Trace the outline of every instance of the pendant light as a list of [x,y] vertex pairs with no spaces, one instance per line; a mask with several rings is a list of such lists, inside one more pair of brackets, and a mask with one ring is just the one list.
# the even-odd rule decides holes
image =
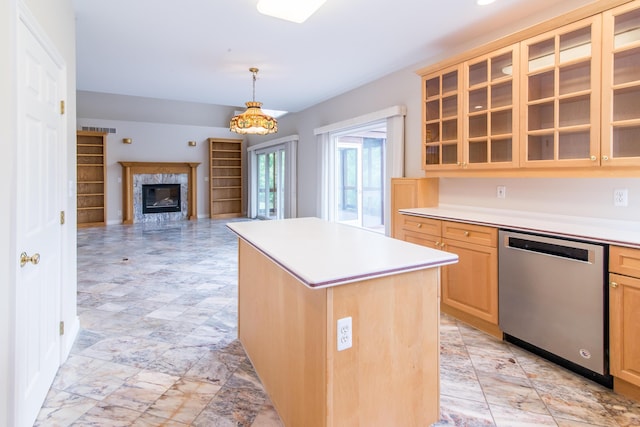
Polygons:
[[255,101],[255,85],[258,68],[253,67],[248,70],[252,73],[253,85],[253,97],[252,101],[244,103],[247,107],[246,111],[233,117],[230,122],[230,131],[240,134],[250,134],[265,135],[277,132],[277,120],[261,111],[262,103]]

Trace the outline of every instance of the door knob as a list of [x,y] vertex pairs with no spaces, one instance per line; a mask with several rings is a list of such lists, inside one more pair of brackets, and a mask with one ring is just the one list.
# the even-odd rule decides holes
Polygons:
[[33,254],[35,255],[29,256],[28,256],[26,252],[22,252],[20,256],[20,266],[23,267],[29,262],[33,263],[35,265],[39,263],[40,259],[40,254],[38,253]]

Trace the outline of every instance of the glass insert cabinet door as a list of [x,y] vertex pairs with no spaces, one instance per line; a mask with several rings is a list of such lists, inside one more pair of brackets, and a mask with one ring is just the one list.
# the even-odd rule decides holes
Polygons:
[[637,1],[608,11],[603,14],[603,72],[602,147],[601,166],[637,166],[640,156],[640,9]]
[[465,140],[463,152],[463,164],[469,168],[493,167],[518,167],[518,95],[519,79],[513,77],[519,75],[518,45],[513,45],[465,63],[466,80],[465,91]]
[[424,169],[436,168],[441,169],[462,167],[462,148],[461,144],[462,132],[461,111],[462,103],[461,94],[462,80],[461,65],[434,75],[428,75],[423,78],[423,95],[424,105],[422,165]]
[[601,16],[595,16],[527,40],[522,43],[521,58],[522,93],[524,97],[525,117],[522,134],[521,166],[530,167],[586,166],[598,165],[600,150],[600,53],[599,44],[592,42],[601,38]]

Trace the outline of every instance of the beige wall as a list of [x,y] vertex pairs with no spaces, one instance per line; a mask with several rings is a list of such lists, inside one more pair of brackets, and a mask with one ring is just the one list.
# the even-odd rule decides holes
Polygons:
[[[85,119],[79,118],[77,123],[79,128],[87,126],[115,128],[118,132],[107,134],[107,224],[118,224],[122,222],[122,168],[118,161],[159,162],[200,162],[197,171],[197,214],[199,218],[209,217],[208,168],[208,137],[243,139],[232,133],[226,128],[129,121],[115,120]],[[122,144],[122,138],[132,138],[133,144]],[[198,144],[194,148],[187,144],[192,140]]]
[[[312,129],[399,104],[407,106],[405,125],[405,176],[418,177],[423,175],[421,168],[421,82],[419,76],[413,71],[431,64],[427,63],[388,75],[372,83],[326,101],[301,112],[283,117],[279,122],[280,134],[299,134],[299,151],[298,216],[318,215],[318,204],[320,156]],[[640,209],[640,178],[620,179],[565,179],[530,179],[512,178],[506,179],[448,178],[441,181],[439,200],[443,203],[567,214],[584,215],[600,218],[637,220],[637,213]],[[491,34],[471,42],[461,43],[450,50],[449,55],[460,53],[564,12],[588,2],[568,1],[559,3],[555,9],[547,11],[546,16],[535,16],[524,22],[507,24],[502,30],[503,34]],[[626,188],[629,192],[629,207],[613,207],[613,189]],[[507,199],[496,199],[496,185],[507,186]],[[261,142],[264,138],[252,137],[249,141],[250,145]]]
[[[279,119],[279,135],[299,134],[298,155],[298,216],[316,216],[319,212],[318,200],[320,155],[313,129],[387,108],[394,105],[404,105],[408,109],[405,121],[405,176],[421,176],[421,81],[414,71],[444,58],[440,56],[386,76],[349,92],[325,101],[303,111],[289,114]],[[517,179],[478,179],[451,178],[441,180],[441,202],[478,206],[537,211],[564,214],[580,214],[603,218],[634,219],[640,202],[640,179]],[[121,129],[125,121],[154,122],[167,124],[169,132],[179,133],[179,125],[226,126],[232,114],[227,106],[217,110],[203,104],[179,103],[172,101],[149,100],[132,103],[130,97],[88,95],[79,94],[79,116],[82,122],[90,122],[84,118],[121,120]],[[566,0],[536,16],[529,16],[526,21],[505,23],[499,32],[487,34],[472,40],[443,40],[447,45],[447,55],[454,55],[592,2],[588,0]],[[629,208],[613,207],[613,188],[627,188],[629,192]],[[507,199],[496,199],[496,185],[506,185]],[[274,136],[254,137],[248,139],[249,145],[257,144],[278,137]],[[141,141],[147,131],[151,136],[153,125],[146,129],[141,125]],[[109,200],[117,197],[109,189]],[[121,160],[112,157],[109,153],[110,162]],[[183,109],[190,114],[176,114]],[[200,161],[206,163],[207,159],[204,155]],[[113,176],[109,177],[111,188]],[[153,145],[145,146],[152,150]]]

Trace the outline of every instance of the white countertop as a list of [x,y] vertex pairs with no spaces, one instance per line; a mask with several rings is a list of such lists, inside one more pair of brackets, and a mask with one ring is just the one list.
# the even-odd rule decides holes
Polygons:
[[507,228],[519,230],[586,240],[633,247],[640,247],[640,212],[638,221],[631,221],[609,220],[596,218],[560,215],[510,210],[478,208],[468,206],[446,205],[442,205],[438,207],[403,209],[398,210],[406,214],[446,220],[452,220],[501,228]]
[[350,226],[330,222],[315,218],[298,218],[294,219],[238,222],[226,224],[232,231],[273,260],[307,286],[311,288],[323,288],[411,271],[437,267],[457,262],[457,255],[413,244],[395,239],[370,231]]

